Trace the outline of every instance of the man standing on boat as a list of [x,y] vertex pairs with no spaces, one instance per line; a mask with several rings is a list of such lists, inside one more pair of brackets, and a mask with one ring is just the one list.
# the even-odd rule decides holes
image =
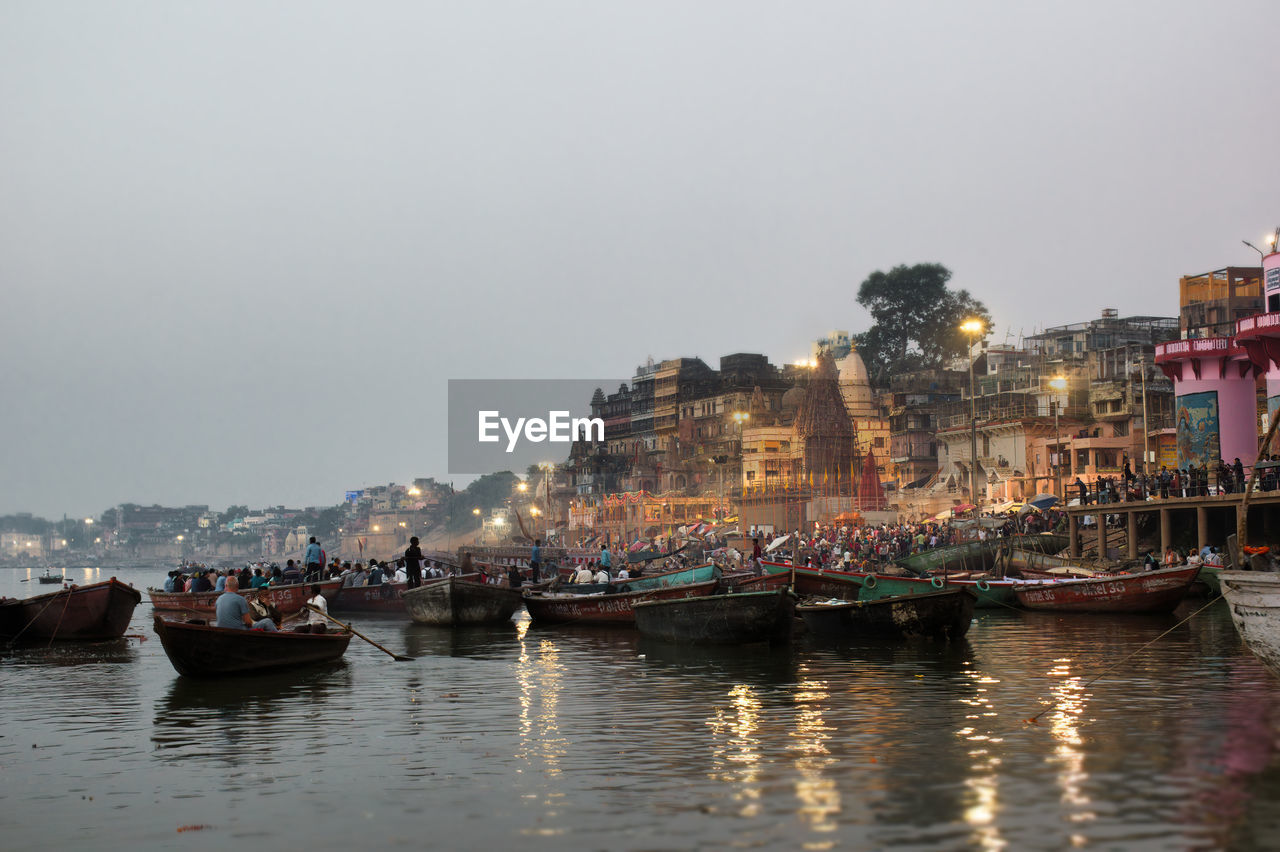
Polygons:
[[305,566],[305,575],[307,580],[317,580],[321,579],[321,573],[323,565],[323,552],[318,543],[316,537],[312,536],[306,549],[304,558]]
[[530,551],[530,560],[529,564],[531,571],[531,578],[533,582],[538,582],[540,578],[541,552],[541,539],[536,539]]
[[422,575],[421,563],[423,556],[419,543],[419,538],[415,536],[410,538],[410,544],[404,554],[406,565],[408,588],[416,588],[421,585]]

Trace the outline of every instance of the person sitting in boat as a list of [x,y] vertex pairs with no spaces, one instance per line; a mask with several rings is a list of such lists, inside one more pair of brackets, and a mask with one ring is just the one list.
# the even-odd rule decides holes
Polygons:
[[589,566],[583,564],[576,573],[573,580],[574,584],[588,584],[594,582],[594,576]]
[[1189,566],[1199,566],[1203,564],[1203,558],[1197,551],[1190,551],[1185,562]]
[[517,565],[513,562],[510,566],[507,573],[507,580],[510,588],[517,589],[521,587],[523,583],[523,578]]
[[394,574],[393,582],[398,583],[407,583],[407,571],[406,571],[403,559],[397,561]]
[[1174,548],[1170,547],[1165,551],[1163,562],[1164,566],[1168,567],[1180,565],[1181,560],[1177,552]]
[[180,571],[176,570],[172,570],[168,572],[167,578],[163,585],[163,592],[171,593],[177,590],[175,587],[179,577],[180,577]]
[[616,580],[623,581],[628,580],[632,577],[626,565],[619,570]]
[[201,592],[209,592],[214,591],[214,586],[211,578],[214,572],[212,568],[205,572],[197,572],[188,585],[187,591],[194,593]]
[[314,633],[325,633],[327,629],[327,620],[325,616],[327,612],[327,600],[322,596],[320,584],[313,584],[310,588],[311,596],[306,602],[307,607],[314,608],[308,610],[307,632]]
[[283,583],[288,584],[294,584],[303,582],[303,571],[292,559],[288,559],[282,573]]
[[270,617],[254,621],[250,614],[248,602],[239,592],[238,580],[233,577],[227,580],[225,591],[218,597],[215,603],[216,620],[214,626],[237,629],[259,629],[269,632],[276,632],[277,627]]
[[593,575],[593,582],[601,584],[608,584],[611,579],[608,570],[601,566],[597,572]]
[[383,572],[382,568],[376,559],[370,561],[368,575],[368,579],[366,585],[371,586],[379,586],[383,584]]

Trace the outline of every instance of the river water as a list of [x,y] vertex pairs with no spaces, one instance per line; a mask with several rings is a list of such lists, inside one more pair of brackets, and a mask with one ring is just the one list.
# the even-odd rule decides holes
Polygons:
[[[399,663],[356,638],[342,663],[292,674],[207,682],[177,676],[152,631],[145,597],[125,640],[0,651],[0,849],[225,848],[672,849],[1275,849],[1280,842],[1280,684],[1241,644],[1220,602],[1134,655],[1205,602],[1191,601],[1170,617],[1062,616],[981,610],[965,642],[820,647],[803,639],[788,647],[696,650],[651,643],[626,630],[533,627],[522,612],[507,626],[449,631],[384,617],[354,617],[358,630],[415,661]],[[0,569],[0,595],[23,596],[50,589],[19,582],[28,572]],[[164,579],[162,572],[118,570],[116,576],[141,588]]]

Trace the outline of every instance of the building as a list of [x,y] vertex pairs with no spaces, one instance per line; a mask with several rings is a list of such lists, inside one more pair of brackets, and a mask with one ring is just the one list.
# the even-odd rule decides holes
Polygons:
[[[1209,272],[1181,277],[1179,284],[1179,322],[1182,338],[1228,337],[1235,334],[1237,320],[1262,312],[1265,308],[1263,296],[1261,267],[1227,267]],[[1280,309],[1280,293],[1277,293],[1276,309]]]

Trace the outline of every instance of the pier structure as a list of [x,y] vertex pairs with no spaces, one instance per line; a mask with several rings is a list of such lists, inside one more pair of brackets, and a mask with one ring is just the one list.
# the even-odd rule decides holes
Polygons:
[[1155,363],[1174,383],[1177,466],[1181,470],[1190,466],[1216,468],[1221,459],[1230,464],[1237,457],[1246,466],[1252,466],[1257,451],[1258,431],[1256,396],[1256,379],[1262,369],[1252,361],[1249,352],[1231,336],[1180,340],[1158,344],[1155,351]]

